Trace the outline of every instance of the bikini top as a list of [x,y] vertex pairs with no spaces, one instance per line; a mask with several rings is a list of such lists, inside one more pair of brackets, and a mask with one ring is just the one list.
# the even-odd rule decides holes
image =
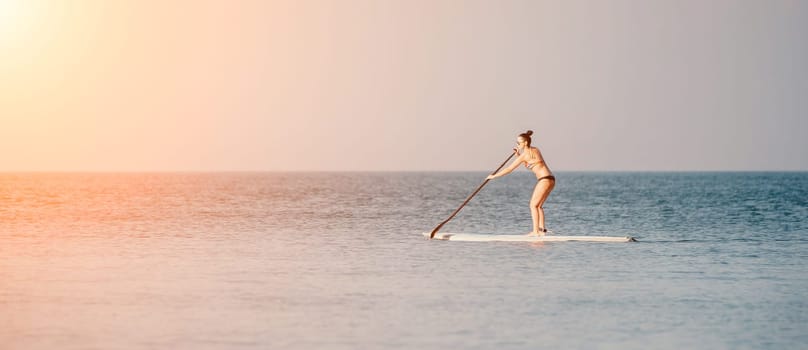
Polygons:
[[531,160],[534,160],[534,162],[527,162],[526,161],[525,166],[527,169],[531,169],[538,164],[542,162],[541,161],[538,156],[538,151],[535,152],[537,153],[533,153],[533,149],[529,149],[528,152],[531,152],[532,158],[531,156]]

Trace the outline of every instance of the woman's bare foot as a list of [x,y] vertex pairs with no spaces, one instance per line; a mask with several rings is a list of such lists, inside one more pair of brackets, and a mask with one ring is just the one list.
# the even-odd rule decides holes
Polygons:
[[547,229],[539,228],[539,231],[534,231],[527,234],[527,236],[544,236],[546,235],[548,231]]

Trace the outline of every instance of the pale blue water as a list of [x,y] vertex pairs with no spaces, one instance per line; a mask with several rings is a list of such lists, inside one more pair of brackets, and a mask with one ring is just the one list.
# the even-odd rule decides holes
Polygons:
[[[548,227],[558,234],[636,236],[639,243],[476,243],[429,241],[419,236],[447,217],[480,183],[485,173],[261,173],[183,174],[0,174],[0,349],[535,349],[806,349],[808,340],[808,173],[560,173],[557,186],[546,205]],[[531,225],[527,204],[535,179],[524,171],[491,183],[442,231],[526,233]]]

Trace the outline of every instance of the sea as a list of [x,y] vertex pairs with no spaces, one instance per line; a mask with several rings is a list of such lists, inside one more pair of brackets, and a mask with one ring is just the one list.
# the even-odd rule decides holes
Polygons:
[[[556,172],[557,185],[544,206],[549,230],[558,235],[635,236],[636,243],[560,242],[460,242],[429,240],[422,236],[448,217],[485,180],[486,172],[227,172],[219,173],[0,173],[0,349],[648,349],[808,349],[808,172]],[[440,232],[523,234],[532,229],[528,204],[536,179],[524,170],[488,183]]]

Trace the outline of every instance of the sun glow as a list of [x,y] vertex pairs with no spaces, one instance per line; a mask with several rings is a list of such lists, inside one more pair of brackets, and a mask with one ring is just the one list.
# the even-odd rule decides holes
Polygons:
[[0,44],[4,47],[9,43],[13,41],[18,41],[22,40],[21,35],[27,28],[26,17],[28,17],[30,9],[24,6],[24,1],[20,0],[0,0]]
[[[43,26],[47,24],[44,16],[46,12],[42,11],[45,7],[36,1],[16,0],[0,0],[0,71],[9,74],[20,75],[19,71],[26,63],[26,57],[30,56],[36,45],[32,42],[36,41],[37,32]],[[11,78],[6,75],[6,79]]]

